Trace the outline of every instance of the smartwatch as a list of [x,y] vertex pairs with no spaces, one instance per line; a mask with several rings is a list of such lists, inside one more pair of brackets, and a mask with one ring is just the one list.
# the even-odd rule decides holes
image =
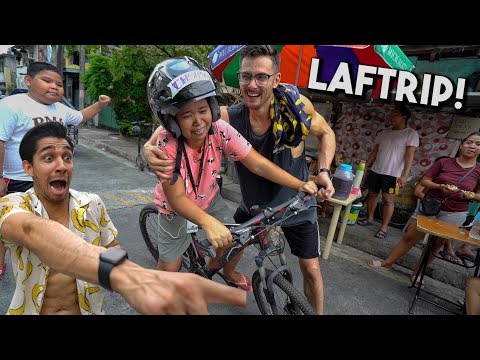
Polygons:
[[113,267],[122,263],[126,259],[128,259],[128,253],[124,250],[112,247],[107,249],[106,251],[100,254],[100,261],[98,270],[98,274],[99,284],[104,288],[110,291],[112,291],[110,284],[110,274]]
[[318,172],[320,173],[321,172],[327,172],[327,173],[330,179],[332,176],[330,169],[326,168],[320,168]]

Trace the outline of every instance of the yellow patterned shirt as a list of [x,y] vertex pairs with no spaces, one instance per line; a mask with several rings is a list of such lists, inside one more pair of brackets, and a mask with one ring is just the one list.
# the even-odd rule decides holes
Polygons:
[[[10,249],[11,260],[16,283],[16,288],[7,313],[11,315],[39,315],[41,310],[50,267],[45,264],[38,256],[24,247],[11,242],[0,236],[0,240]],[[117,230],[108,216],[104,203],[97,194],[81,192],[70,189],[69,213],[70,213],[69,229],[89,243],[99,246],[106,246],[116,239]],[[24,193],[15,193],[7,195],[0,199],[0,228],[7,217],[15,213],[26,212],[35,214],[44,218],[48,218],[47,212],[36,195],[33,188]],[[104,314],[104,290],[97,285],[78,279],[77,280],[78,301],[80,306],[80,310],[83,315],[91,315]]]

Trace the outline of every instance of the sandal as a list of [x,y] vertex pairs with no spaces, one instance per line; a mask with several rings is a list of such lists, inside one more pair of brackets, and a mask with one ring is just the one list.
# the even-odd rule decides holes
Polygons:
[[248,292],[253,292],[253,289],[251,284],[252,280],[250,277],[246,277],[244,274],[240,274],[242,277],[242,281],[236,282],[227,278],[225,279],[229,282],[233,284],[239,288]]
[[455,254],[461,262],[465,268],[472,268],[476,266],[475,259],[476,261],[476,256],[472,254],[466,254],[456,251]]
[[369,260],[367,263],[368,266],[372,268],[386,270],[391,270],[391,268],[386,267],[382,266],[382,261],[380,260]]
[[369,223],[368,219],[360,219],[362,220],[358,220],[357,223],[360,226],[370,226],[375,224],[370,222]]
[[448,251],[444,250],[443,250],[438,253],[439,257],[445,261],[456,264],[461,264],[460,258],[455,256],[456,255],[450,254]]
[[380,229],[379,229],[375,235],[373,236],[380,239],[385,239],[387,236],[387,232]]

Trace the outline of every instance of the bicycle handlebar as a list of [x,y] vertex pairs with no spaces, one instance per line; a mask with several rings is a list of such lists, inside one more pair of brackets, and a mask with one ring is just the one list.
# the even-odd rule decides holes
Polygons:
[[[293,212],[298,211],[303,211],[311,207],[305,205],[305,202],[311,198],[309,197],[314,196],[302,191],[296,195],[279,205],[273,208],[268,207],[264,209],[257,215],[243,223],[229,230],[232,234],[239,235],[245,232],[247,228],[259,224],[263,221],[267,221],[273,218],[277,214],[284,211],[289,210]],[[213,257],[215,257],[215,250],[213,245],[206,238],[198,242],[201,250],[206,251]]]
[[267,221],[277,214],[287,209],[294,211],[302,211],[308,208],[305,204],[305,201],[309,200],[310,196],[315,196],[302,191],[297,194],[283,203],[273,208],[268,207],[262,210],[262,212],[238,226],[232,229],[231,230],[232,234],[236,234],[243,231],[244,229],[253,225],[256,225],[263,221]]
[[[273,208],[268,207],[252,218],[237,226],[230,229],[231,233],[238,236],[245,233],[249,227],[260,224],[263,221],[267,221],[273,218],[277,214],[284,211],[289,210],[293,212],[307,210],[310,206],[306,206],[305,202],[309,200],[312,195],[308,194],[301,190],[299,193],[281,204],[276,206]],[[198,242],[201,251],[208,252],[213,259],[215,256],[215,248],[206,238]]]

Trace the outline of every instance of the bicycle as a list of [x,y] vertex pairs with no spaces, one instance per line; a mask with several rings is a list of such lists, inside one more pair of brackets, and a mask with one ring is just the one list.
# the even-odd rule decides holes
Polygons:
[[72,125],[67,125],[67,133],[71,140],[75,148],[77,146],[79,142],[78,137],[78,133],[79,131],[78,126]]
[[[233,235],[233,246],[229,249],[218,259],[207,264],[207,258],[214,258],[216,254],[214,248],[206,238],[201,240],[198,235],[199,229],[197,225],[188,222],[187,231],[191,236],[193,241],[183,255],[180,271],[191,272],[210,279],[215,275],[219,275],[227,285],[237,287],[234,283],[225,278],[220,271],[238,252],[251,245],[255,246],[259,251],[255,258],[257,269],[252,276],[252,286],[255,299],[262,315],[316,315],[315,311],[307,300],[304,294],[293,285],[293,280],[291,271],[287,264],[284,249],[286,241],[284,234],[275,228],[287,218],[309,208],[304,203],[310,196],[302,192],[274,208],[261,209],[257,206],[251,208],[256,215],[242,224],[225,224]],[[157,262],[158,261],[157,234],[159,213],[155,204],[147,204],[140,212],[139,221],[143,238],[148,249]],[[275,268],[274,270],[265,268],[264,261],[267,257]],[[271,256],[278,256],[279,265],[272,260]],[[277,221],[276,217],[278,213],[284,214]],[[286,216],[288,210],[290,215]]]
[[141,126],[143,125],[147,122],[145,121],[135,121],[137,122],[132,122],[132,129],[133,133],[137,136],[137,154],[135,162],[135,166],[139,168],[141,172],[142,171],[148,166],[146,161],[143,156],[141,150],[142,146],[141,141],[141,133],[142,135]]

